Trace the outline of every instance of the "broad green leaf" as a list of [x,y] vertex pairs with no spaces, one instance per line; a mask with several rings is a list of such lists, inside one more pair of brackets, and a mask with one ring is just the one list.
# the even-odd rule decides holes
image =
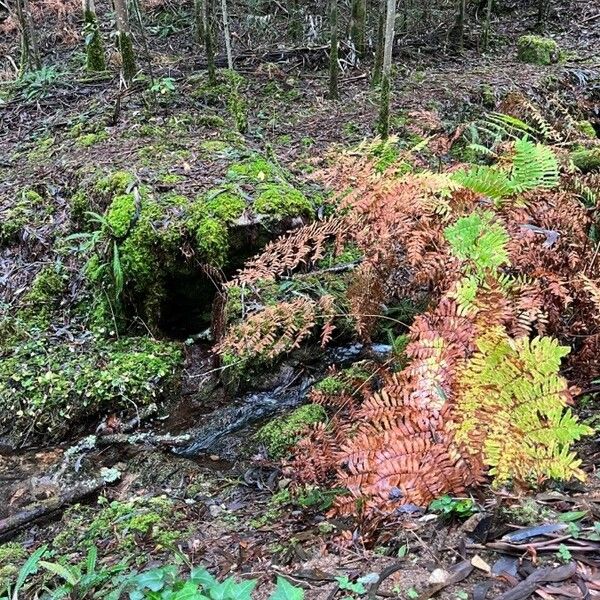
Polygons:
[[304,600],[304,590],[292,585],[284,578],[279,576],[277,579],[277,586],[274,592],[270,597],[270,600]]
[[585,517],[588,513],[588,511],[569,511],[571,512],[566,512],[559,515],[558,520],[566,523],[580,520]]
[[217,584],[215,577],[207,570],[203,567],[192,567],[190,578],[192,582],[197,584],[204,588],[204,589],[208,590]]
[[18,592],[24,584],[28,576],[36,572],[38,564],[41,559],[46,552],[48,546],[44,545],[33,553],[27,560],[21,569],[18,576],[13,593],[13,599],[18,600]]
[[41,560],[40,560],[39,564],[47,570],[57,575],[63,579],[72,586],[76,585],[79,579],[78,575],[75,570],[62,565],[57,563],[53,563]]

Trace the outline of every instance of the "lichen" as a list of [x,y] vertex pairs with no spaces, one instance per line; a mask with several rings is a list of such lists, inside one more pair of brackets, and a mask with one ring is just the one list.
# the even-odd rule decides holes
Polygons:
[[274,419],[265,425],[257,432],[256,437],[259,443],[263,444],[272,458],[281,458],[291,446],[298,441],[299,437],[306,428],[311,425],[326,420],[326,414],[322,406],[315,404],[306,404],[295,410],[288,415],[283,417]]
[[517,42],[517,57],[522,62],[541,65],[548,65],[558,62],[560,55],[559,49],[557,43],[552,39],[535,35],[524,35],[519,38]]
[[258,186],[258,195],[254,201],[253,208],[256,213],[270,215],[280,218],[298,216],[302,215],[311,217],[314,213],[314,208],[312,204],[304,194],[288,184],[281,184],[268,183]]

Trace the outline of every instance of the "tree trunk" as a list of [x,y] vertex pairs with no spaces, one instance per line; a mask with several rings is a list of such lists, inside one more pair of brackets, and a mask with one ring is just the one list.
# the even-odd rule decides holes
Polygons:
[[487,0],[484,28],[482,38],[482,49],[485,53],[489,47],[490,36],[491,30],[491,16],[493,4],[493,0]]
[[194,0],[194,31],[195,39],[196,43],[200,46],[204,46],[204,13],[203,0]]
[[20,69],[20,73],[41,68],[41,62],[36,42],[29,4],[28,0],[16,0],[16,15],[20,32],[20,44],[21,48]]
[[118,45],[121,56],[122,66],[122,71],[124,79],[127,83],[131,82],[137,72],[132,40],[131,32],[128,15],[126,0],[114,0],[116,22],[118,33]]
[[382,73],[380,109],[378,124],[378,131],[381,138],[385,140],[389,137],[389,115],[390,103],[391,81],[391,71],[392,55],[394,36],[395,18],[396,0],[387,0],[387,8],[385,32],[385,43]]
[[365,52],[365,41],[366,15],[367,5],[366,0],[352,0],[352,7],[351,34],[351,39],[355,49],[356,53],[358,59],[363,59]]
[[84,26],[84,32],[86,51],[86,67],[88,71],[95,72],[106,70],[106,65],[103,41],[99,30],[94,0],[83,0]]
[[375,87],[380,84],[382,74],[384,50],[385,40],[384,36],[385,30],[385,0],[380,0],[379,5],[378,25],[374,68],[371,83],[373,87]]
[[298,0],[288,0],[288,11],[289,15],[288,30],[288,34],[293,42],[299,42],[302,36],[302,24],[300,18],[300,9]]
[[339,97],[338,85],[339,73],[338,50],[338,13],[337,0],[330,0],[329,8],[330,28],[330,66],[329,89],[329,95],[330,99],[338,99]]
[[222,15],[223,23],[223,28],[226,48],[227,62],[229,71],[234,69],[233,61],[231,39],[229,24],[229,20],[227,6],[227,0],[221,0]]
[[458,0],[458,10],[457,17],[455,25],[455,46],[458,51],[461,52],[464,50],[464,36],[465,24],[466,4],[466,0]]
[[214,86],[217,82],[216,77],[215,54],[214,51],[212,27],[213,4],[213,0],[204,0],[204,34],[205,50],[207,58],[207,65],[209,84]]

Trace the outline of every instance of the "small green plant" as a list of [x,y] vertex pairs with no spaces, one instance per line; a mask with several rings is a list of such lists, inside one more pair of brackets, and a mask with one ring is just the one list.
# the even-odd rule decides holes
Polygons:
[[25,72],[18,82],[18,85],[24,98],[28,100],[40,99],[44,98],[52,87],[60,79],[60,73],[54,67],[44,66],[40,70]]
[[156,80],[150,88],[151,93],[156,93],[162,95],[170,95],[176,91],[175,79],[168,77],[164,77]]
[[429,503],[429,510],[439,514],[443,517],[448,519],[454,517],[461,519],[467,518],[478,511],[473,499],[459,499],[446,495],[445,495]]
[[562,562],[567,563],[571,561],[572,559],[572,555],[570,551],[566,545],[562,544],[560,544],[556,553],[558,559]]
[[413,600],[419,597],[419,593],[417,591],[413,586],[406,591],[406,597],[412,600]]
[[350,581],[349,576],[340,576],[335,578],[340,590],[348,591],[354,593],[358,595],[362,595],[366,593],[366,589],[364,585],[360,581],[354,582]]

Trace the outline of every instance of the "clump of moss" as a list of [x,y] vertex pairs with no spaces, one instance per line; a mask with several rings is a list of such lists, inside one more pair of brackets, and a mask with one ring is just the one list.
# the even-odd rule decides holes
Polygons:
[[222,220],[211,217],[205,217],[195,227],[194,234],[196,245],[203,259],[207,262],[216,266],[223,266],[226,260],[228,248],[228,233],[226,225]]
[[225,127],[225,120],[221,117],[217,115],[204,114],[197,117],[197,122],[199,126],[212,128],[216,129],[220,129]]
[[593,148],[591,149],[582,149],[574,151],[570,154],[570,158],[574,165],[581,171],[585,173],[597,170],[600,170],[600,148]]
[[208,140],[201,143],[200,146],[202,150],[209,154],[216,153],[221,153],[230,150],[231,146],[227,142],[220,140]]
[[322,406],[315,404],[306,404],[295,410],[286,416],[272,420],[261,428],[256,435],[258,442],[263,444],[272,458],[281,458],[289,448],[298,441],[299,437],[308,426],[326,420],[326,412]]
[[253,156],[242,161],[231,165],[227,172],[227,177],[232,180],[243,179],[252,180],[256,182],[262,182],[281,176],[280,169],[271,162],[259,156]]
[[122,560],[133,553],[140,554],[135,549],[151,541],[156,551],[170,552],[187,533],[179,526],[185,515],[168,498],[158,497],[148,499],[138,498],[125,502],[117,501],[110,502],[101,496],[98,501],[99,507],[76,505],[68,509],[63,517],[64,529],[52,540],[52,547],[56,552],[75,551],[84,555],[91,546],[106,548],[106,532],[111,531],[108,550],[112,554],[119,554]]
[[577,121],[577,129],[587,137],[593,139],[597,137],[595,129],[592,123],[588,120]]
[[52,439],[58,438],[82,418],[113,410],[131,410],[132,406],[145,406],[163,397],[174,378],[181,359],[181,351],[177,345],[144,338],[124,338],[115,342],[96,338],[84,344],[64,342],[57,343],[45,334],[29,338],[5,352],[0,363],[0,424],[3,428],[9,423],[15,440],[33,427],[36,434]]
[[19,195],[18,200],[5,211],[4,214],[0,214],[0,247],[15,241],[22,231],[27,225],[35,226],[42,223],[46,218],[53,213],[53,207],[51,203],[46,203],[43,197],[37,192],[31,189],[24,189]]
[[246,201],[242,196],[240,192],[230,187],[221,187],[208,191],[200,202],[204,202],[201,208],[209,215],[227,222],[232,222],[239,218],[243,213],[247,205]]
[[134,194],[122,194],[115,197],[106,212],[106,222],[112,235],[117,238],[123,238],[129,231],[136,213],[136,200]]
[[96,18],[96,14],[92,11],[86,10],[84,14],[84,32],[86,40],[86,67],[88,71],[95,72],[106,70],[106,64],[102,39]]
[[253,208],[256,213],[271,215],[280,218],[298,216],[302,215],[312,217],[314,213],[314,208],[312,204],[304,194],[288,184],[265,183],[258,187],[258,195],[254,201]]
[[105,131],[100,131],[96,133],[90,133],[84,134],[78,137],[76,141],[77,144],[83,147],[90,147],[100,142],[104,141],[108,139],[108,133]]
[[20,565],[24,563],[27,557],[27,553],[21,545],[13,542],[9,542],[0,546],[0,590],[3,590],[15,580],[20,568]]
[[101,178],[96,182],[95,189],[98,192],[105,195],[115,195],[127,193],[130,187],[135,181],[134,175],[126,171],[116,171]]
[[517,42],[517,57],[522,62],[541,65],[548,65],[558,62],[560,55],[559,49],[557,43],[552,39],[535,35],[524,35],[519,38]]
[[64,291],[67,280],[64,270],[60,264],[58,265],[47,265],[36,275],[29,289],[22,299],[21,306],[19,313],[20,318],[42,328],[48,326],[53,312],[60,304],[62,294]]
[[184,177],[178,174],[172,173],[162,174],[159,181],[165,185],[175,185],[183,181]]

